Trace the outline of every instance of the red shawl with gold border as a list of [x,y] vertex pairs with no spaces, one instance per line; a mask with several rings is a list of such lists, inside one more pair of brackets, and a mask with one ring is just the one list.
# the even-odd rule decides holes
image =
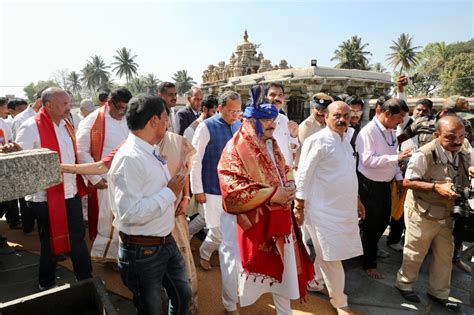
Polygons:
[[274,156],[276,163],[276,167],[272,160],[265,144],[256,134],[253,118],[245,121],[240,129],[227,144],[221,156],[218,166],[218,172],[223,201],[224,211],[237,215],[237,232],[242,264],[245,272],[257,277],[269,278],[273,281],[282,282],[283,266],[283,247],[285,242],[293,241],[292,230],[295,236],[295,246],[300,293],[300,297],[304,297],[307,283],[313,279],[314,271],[312,263],[302,243],[298,228],[293,221],[291,207],[269,203],[271,198],[279,186],[293,180],[292,172],[285,164],[285,160],[275,140],[272,138]]

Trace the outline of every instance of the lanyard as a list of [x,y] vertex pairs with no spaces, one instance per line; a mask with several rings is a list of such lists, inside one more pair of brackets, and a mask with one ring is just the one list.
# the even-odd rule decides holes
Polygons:
[[396,139],[393,138],[393,134],[391,131],[390,134],[392,143],[390,144],[386,138],[385,134],[384,133],[378,124],[377,120],[374,121],[374,122],[377,128],[381,134],[388,146],[392,147],[393,146],[396,144]]
[[161,162],[162,165],[166,165],[167,163],[166,159],[160,155],[155,152],[155,150],[153,150],[152,153],[155,158],[160,162]]

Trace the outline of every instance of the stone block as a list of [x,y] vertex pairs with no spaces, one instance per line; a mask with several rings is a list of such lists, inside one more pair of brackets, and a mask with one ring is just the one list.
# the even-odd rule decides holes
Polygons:
[[59,163],[58,154],[48,149],[36,149],[34,150],[26,150],[12,153],[0,154],[0,202],[4,201],[17,199],[36,192],[44,190],[63,181]]

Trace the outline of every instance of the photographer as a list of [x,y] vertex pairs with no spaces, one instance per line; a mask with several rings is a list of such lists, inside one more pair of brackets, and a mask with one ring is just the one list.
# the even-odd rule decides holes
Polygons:
[[395,286],[403,297],[409,301],[416,303],[420,302],[418,295],[413,292],[413,285],[417,278],[419,270],[430,247],[433,255],[429,272],[428,297],[434,301],[451,310],[458,310],[458,304],[448,300],[450,289],[452,262],[452,256],[454,247],[452,234],[453,222],[452,212],[456,199],[461,196],[456,192],[470,186],[468,170],[471,164],[470,151],[470,146],[465,138],[465,129],[461,120],[456,115],[445,115],[437,120],[437,127],[434,133],[435,139],[419,149],[412,157],[408,165],[403,185],[409,189],[405,203],[406,234],[402,266],[398,272]]

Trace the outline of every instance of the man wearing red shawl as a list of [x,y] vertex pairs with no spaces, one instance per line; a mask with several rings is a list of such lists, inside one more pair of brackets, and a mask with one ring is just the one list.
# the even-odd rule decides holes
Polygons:
[[[64,253],[70,253],[75,275],[77,280],[91,278],[92,269],[89,252],[84,239],[85,233],[80,196],[84,195],[86,189],[81,177],[74,174],[63,174],[63,182],[46,190],[24,197],[29,203],[38,222],[38,229],[41,243],[39,273],[39,287],[41,291],[55,286],[56,255]],[[72,164],[77,163],[77,154],[76,141],[73,127],[66,119],[69,115],[71,108],[71,98],[67,92],[59,88],[53,87],[45,90],[42,94],[42,100],[43,106],[35,116],[28,119],[21,125],[18,131],[16,141],[21,148],[26,150],[38,148],[47,148],[58,153],[60,162]]]
[[240,306],[252,305],[263,293],[272,292],[277,314],[291,314],[290,299],[304,298],[307,283],[313,278],[313,267],[299,235],[299,230],[292,214],[290,205],[294,198],[296,190],[292,174],[273,136],[276,125],[275,120],[278,115],[278,110],[274,105],[263,103],[263,94],[260,86],[252,88],[253,104],[246,108],[244,115],[245,120],[241,128],[226,145],[218,165],[219,179],[225,211],[237,216],[237,236],[243,270],[239,279]]

